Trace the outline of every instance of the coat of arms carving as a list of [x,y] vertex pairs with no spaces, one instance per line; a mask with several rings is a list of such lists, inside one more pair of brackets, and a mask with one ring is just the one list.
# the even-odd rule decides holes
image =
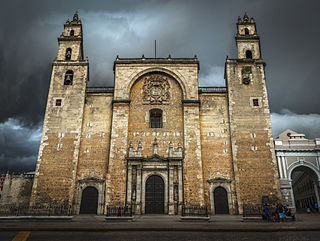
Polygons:
[[170,86],[168,81],[168,77],[158,74],[152,74],[154,75],[149,75],[144,78],[144,84],[142,89],[143,97],[143,103],[146,104],[168,104],[170,100],[170,90],[169,92]]

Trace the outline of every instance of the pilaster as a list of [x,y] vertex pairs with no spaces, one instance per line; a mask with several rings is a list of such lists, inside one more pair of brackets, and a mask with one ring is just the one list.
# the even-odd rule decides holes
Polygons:
[[109,161],[107,177],[106,192],[106,205],[116,206],[119,205],[124,206],[125,202],[126,192],[126,171],[127,165],[126,161],[127,149],[128,125],[129,109],[129,101],[113,101],[113,108],[112,125],[110,147]]
[[184,200],[186,204],[193,205],[204,205],[203,181],[202,166],[201,153],[200,130],[199,101],[184,101],[183,107],[184,115],[184,143],[185,148],[184,169]]

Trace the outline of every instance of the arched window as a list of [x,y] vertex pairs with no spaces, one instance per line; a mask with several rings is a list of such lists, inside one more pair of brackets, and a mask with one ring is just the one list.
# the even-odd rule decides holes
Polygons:
[[73,72],[72,70],[68,70],[65,75],[64,84],[65,85],[72,85],[73,83]]
[[158,109],[154,109],[150,110],[150,128],[162,128],[162,110]]
[[245,35],[249,35],[249,29],[247,28],[245,28]]
[[66,54],[65,59],[67,60],[71,60],[71,56],[72,50],[71,48],[67,48],[66,50]]
[[249,50],[247,50],[246,53],[246,58],[248,59],[252,59],[252,52]]
[[71,30],[70,32],[70,36],[74,36],[74,30]]

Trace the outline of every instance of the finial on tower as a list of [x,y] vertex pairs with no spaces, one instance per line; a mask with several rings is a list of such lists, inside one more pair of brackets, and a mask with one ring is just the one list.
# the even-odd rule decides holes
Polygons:
[[245,22],[248,22],[249,20],[249,18],[246,12],[245,13],[245,14],[243,18],[244,23]]
[[77,11],[76,11],[73,17],[73,21],[78,21],[79,20],[78,13]]

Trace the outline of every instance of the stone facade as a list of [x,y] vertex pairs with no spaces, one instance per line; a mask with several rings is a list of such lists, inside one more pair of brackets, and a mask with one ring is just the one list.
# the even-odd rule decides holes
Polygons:
[[[99,214],[107,213],[107,206],[130,206],[138,214],[148,213],[154,205],[164,207],[153,211],[168,214],[181,214],[183,206],[207,206],[212,214],[219,213],[221,201],[226,203],[228,214],[242,213],[242,204],[261,204],[262,198],[274,196],[280,197],[278,175],[271,132],[270,116],[264,71],[265,64],[261,58],[259,39],[253,18],[238,19],[236,40],[239,58],[226,60],[225,71],[226,87],[200,87],[198,82],[199,64],[197,57],[189,58],[117,58],[114,63],[114,87],[87,87],[89,66],[88,60],[83,58],[83,43],[81,22],[76,13],[72,21],[67,21],[63,34],[59,38],[58,58],[54,61],[41,142],[30,204],[45,203],[70,204],[74,214],[87,212],[85,203],[97,204],[95,211]],[[90,187],[98,195],[89,197],[85,192]],[[218,196],[217,186],[227,194],[224,199]],[[160,177],[161,182],[156,183],[152,182],[154,176]]]
[[[275,141],[275,148],[278,165],[278,169],[280,180],[280,185],[283,203],[291,208],[295,209],[297,201],[300,208],[312,207],[315,202],[320,203],[320,139],[318,138],[312,140],[306,139],[304,134],[300,134],[288,129],[279,135],[279,136]],[[294,171],[297,171],[297,177],[293,177]],[[311,186],[306,184],[311,180]]]
[[31,193],[33,183],[34,173],[16,174],[12,173],[12,174],[7,173],[3,184],[3,188],[0,201],[0,206],[12,205],[23,206],[27,207],[29,205]]

